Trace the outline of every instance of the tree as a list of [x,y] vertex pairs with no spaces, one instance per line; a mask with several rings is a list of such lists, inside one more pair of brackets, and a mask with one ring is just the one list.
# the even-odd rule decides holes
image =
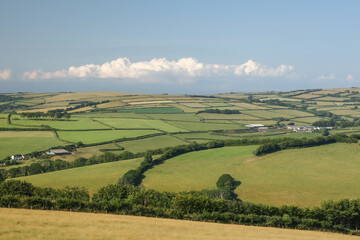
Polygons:
[[216,184],[218,189],[219,189],[221,196],[226,199],[231,200],[237,199],[237,194],[234,193],[234,189],[242,183],[240,181],[236,181],[230,174],[224,174],[220,176]]
[[235,181],[235,179],[229,174],[222,174],[224,175],[220,176],[216,184],[219,189],[224,189],[232,191],[233,190],[236,188]]
[[329,136],[330,134],[329,130],[327,128],[323,128],[321,132],[322,134],[322,136]]
[[120,178],[118,182],[119,184],[132,185],[137,186],[141,181],[141,173],[139,171],[135,170],[130,170],[124,174],[122,178]]

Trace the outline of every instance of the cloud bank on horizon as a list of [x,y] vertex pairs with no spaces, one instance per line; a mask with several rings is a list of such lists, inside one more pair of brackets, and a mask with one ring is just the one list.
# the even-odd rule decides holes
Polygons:
[[139,82],[144,82],[148,83],[165,81],[169,78],[175,78],[180,82],[188,82],[197,77],[214,77],[218,76],[231,77],[276,77],[285,76],[295,68],[290,65],[281,65],[277,67],[270,67],[250,60],[243,64],[237,65],[206,64],[200,62],[194,58],[182,58],[176,61],[170,61],[164,58],[157,58],[147,61],[132,62],[127,58],[120,58],[100,65],[92,64],[88,64],[80,66],[72,66],[67,69],[49,72],[38,70],[25,72],[22,77],[26,80],[62,79],[69,78],[92,79],[96,78],[101,79],[133,79]]
[[6,80],[10,79],[11,75],[11,70],[9,69],[5,69],[1,70],[0,68],[0,80]]

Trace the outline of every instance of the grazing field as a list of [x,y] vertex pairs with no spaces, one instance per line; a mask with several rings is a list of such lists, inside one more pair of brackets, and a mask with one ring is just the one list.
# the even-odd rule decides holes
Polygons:
[[181,113],[183,112],[181,109],[173,107],[153,107],[151,108],[138,108],[126,110],[127,111],[133,112],[139,114],[168,114]]
[[78,158],[90,158],[91,156],[103,154],[104,152],[100,150],[107,149],[120,149],[117,151],[113,151],[113,152],[118,154],[122,151],[117,143],[110,143],[106,144],[81,148],[77,148],[72,154],[68,155],[56,155],[50,158],[53,160],[59,159],[71,162],[72,161]]
[[117,183],[118,179],[124,175],[128,170],[136,168],[140,163],[143,159],[133,159],[129,160],[124,160],[120,161],[87,166],[69,169],[41,174],[24,177],[15,178],[19,180],[24,180],[33,184],[36,186],[45,187],[62,188],[66,186],[75,186],[84,187],[88,189],[91,194],[95,193],[99,189],[107,185]]
[[157,240],[181,240],[185,239],[194,240],[233,240],[237,239],[256,240],[263,240],[266,235],[266,240],[290,239],[295,240],[317,240],[321,239],[334,240],[344,240],[357,239],[356,237],[343,234],[298,230],[280,229],[265,227],[258,227],[224,224],[197,222],[181,220],[164,219],[134,216],[128,216],[108,214],[54,211],[0,208],[0,223],[2,227],[0,238],[9,240],[22,239],[117,239],[138,240],[142,239]]
[[[71,101],[77,101],[81,100],[84,101],[88,100],[95,101],[103,100],[108,98],[113,97],[128,95],[128,93],[114,92],[102,92],[98,91],[96,92],[88,92],[68,93],[63,93],[57,94],[54,96],[47,97],[44,99],[48,102],[52,102]],[[141,94],[136,94],[139,95]]]
[[24,119],[16,120],[12,120],[12,124],[20,125],[25,126],[37,126],[46,125],[56,129],[65,130],[85,130],[90,129],[88,130],[97,129],[110,129],[110,127],[95,121],[89,118],[78,118],[74,117],[67,121],[38,120],[30,120]]
[[251,113],[251,111],[244,111],[244,114],[222,114],[208,113],[204,113],[198,114],[198,116],[204,119],[218,119],[235,120],[260,120],[259,118],[252,116],[247,115],[246,113]]
[[194,114],[190,113],[180,113],[178,114],[148,114],[144,115],[151,119],[169,120],[178,121],[192,121],[199,122],[200,120],[201,119]]
[[125,150],[136,153],[139,152],[146,152],[147,150],[151,150],[168,147],[180,145],[187,144],[187,142],[178,138],[167,135],[162,135],[164,136],[158,136],[150,138],[144,139],[135,140],[131,141],[127,141],[119,143]]
[[129,138],[143,136],[156,133],[159,133],[159,131],[153,130],[101,130],[99,131],[59,131],[57,132],[60,138],[61,139],[65,141],[76,143],[78,142],[82,142],[86,144],[97,143],[119,139],[124,138]]
[[272,112],[288,115],[296,117],[306,117],[313,116],[315,115],[306,112],[295,110],[272,110]]
[[356,144],[331,144],[318,147],[282,151],[260,157],[256,157],[251,154],[255,146],[241,147],[230,147],[189,153],[171,159],[147,172],[143,184],[148,188],[152,188],[163,191],[178,191],[208,189],[214,189],[216,181],[221,174],[228,173],[243,183],[236,190],[241,200],[274,205],[290,204],[300,206],[318,206],[324,200],[338,200],[344,198],[360,198],[357,179],[360,173],[360,147]]
[[247,115],[254,116],[260,118],[269,119],[282,117],[287,118],[292,118],[293,116],[287,114],[274,112],[277,110],[254,110],[252,111],[243,112],[247,114]]
[[299,118],[296,118],[296,120],[301,122],[310,123],[310,124],[319,120],[321,120],[321,118],[317,117],[303,117]]
[[133,129],[137,128],[144,129],[148,128],[151,129],[156,129],[167,132],[179,132],[184,131],[183,129],[170,125],[160,120],[140,119],[133,119],[105,118],[97,118],[96,120],[105,124],[111,126],[115,128],[130,129],[128,128]]
[[169,105],[174,107],[175,108],[179,109],[184,112],[189,113],[194,113],[202,109],[197,108],[193,108],[185,106],[181,104],[175,103],[177,104],[169,104]]
[[8,156],[16,154],[26,154],[34,151],[45,150],[51,147],[55,146],[64,145],[64,143],[58,140],[55,136],[53,132],[41,131],[15,131],[17,132],[9,131],[0,131],[0,160]]
[[191,102],[185,103],[186,102],[180,104],[183,105],[187,107],[194,108],[204,108],[209,106],[199,103],[195,102]]
[[230,103],[233,105],[246,109],[270,109],[264,106],[252,104],[246,103]]
[[138,114],[131,112],[86,112],[82,113],[76,114],[76,116],[84,118],[126,118],[143,119],[148,119],[148,117],[142,114]]
[[245,125],[246,124],[262,124],[266,126],[273,125],[277,123],[277,121],[273,120],[233,120],[233,122]]
[[240,125],[236,124],[213,123],[199,122],[184,122],[170,121],[166,123],[168,123],[179,128],[184,129],[191,131],[199,131],[218,130],[223,130],[236,129],[240,129],[241,127]]

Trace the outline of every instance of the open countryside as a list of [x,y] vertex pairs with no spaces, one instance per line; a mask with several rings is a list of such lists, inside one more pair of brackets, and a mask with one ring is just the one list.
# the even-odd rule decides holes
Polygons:
[[[84,211],[104,211],[86,202],[94,201],[119,183],[124,183],[142,187],[120,191],[130,192],[123,204],[136,202],[136,194],[149,194],[152,190],[164,198],[158,203],[167,209],[161,216],[195,220],[198,213],[206,222],[209,217],[193,209],[183,209],[178,200],[196,192],[209,199],[220,197],[226,201],[243,201],[247,204],[263,204],[281,209],[283,205],[298,207],[302,209],[309,207],[315,211],[317,207],[328,209],[329,204],[341,204],[342,199],[360,199],[356,178],[360,175],[359,159],[360,115],[357,106],[358,88],[349,89],[307,90],[292,92],[239,93],[197,96],[185,95],[158,95],[102,92],[37,94],[27,93],[4,95],[8,101],[3,108],[0,136],[2,147],[1,175],[6,179],[4,184],[13,179],[27,182],[40,189],[50,188],[63,193],[73,190],[84,203],[73,208]],[[294,216],[291,225],[285,222],[287,213],[279,216],[268,216],[255,225],[327,230],[356,233],[349,224],[333,229],[319,218],[319,225],[312,225],[308,222],[297,223]],[[5,206],[16,206],[64,209],[70,209],[56,200],[49,200],[48,207],[32,204],[25,196],[16,203],[3,199]],[[155,216],[160,213],[141,212],[115,205],[105,212],[142,215]],[[218,181],[223,174],[231,176],[237,184],[227,190],[219,188]],[[334,113],[332,103],[317,99],[330,95],[335,98],[339,95],[336,110],[344,115]],[[233,222],[252,225],[248,214],[240,213],[245,219],[219,220],[224,223]],[[180,211],[181,215],[173,216],[173,210]],[[47,107],[48,101],[58,109]],[[146,208],[151,208],[146,202],[140,203]],[[35,191],[30,198],[39,198]],[[111,200],[111,205],[120,200]]]

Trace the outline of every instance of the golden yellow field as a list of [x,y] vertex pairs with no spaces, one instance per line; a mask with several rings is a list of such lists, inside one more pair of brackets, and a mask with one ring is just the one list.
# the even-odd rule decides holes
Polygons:
[[235,102],[237,103],[231,103],[231,104],[242,108],[249,109],[269,109],[269,108],[264,106],[252,104],[240,102]]
[[14,209],[0,208],[0,222],[1,226],[0,239],[14,240],[21,239],[93,239],[162,240],[189,240],[193,239],[202,240],[236,240],[240,239],[253,240],[283,240],[287,239],[296,240],[318,240],[322,239],[333,240],[343,240],[358,239],[358,237],[340,234],[322,232],[282,229],[224,224],[212,223],[196,222],[181,220],[161,219],[155,218],[102,214],[70,212],[51,211],[20,209]]

